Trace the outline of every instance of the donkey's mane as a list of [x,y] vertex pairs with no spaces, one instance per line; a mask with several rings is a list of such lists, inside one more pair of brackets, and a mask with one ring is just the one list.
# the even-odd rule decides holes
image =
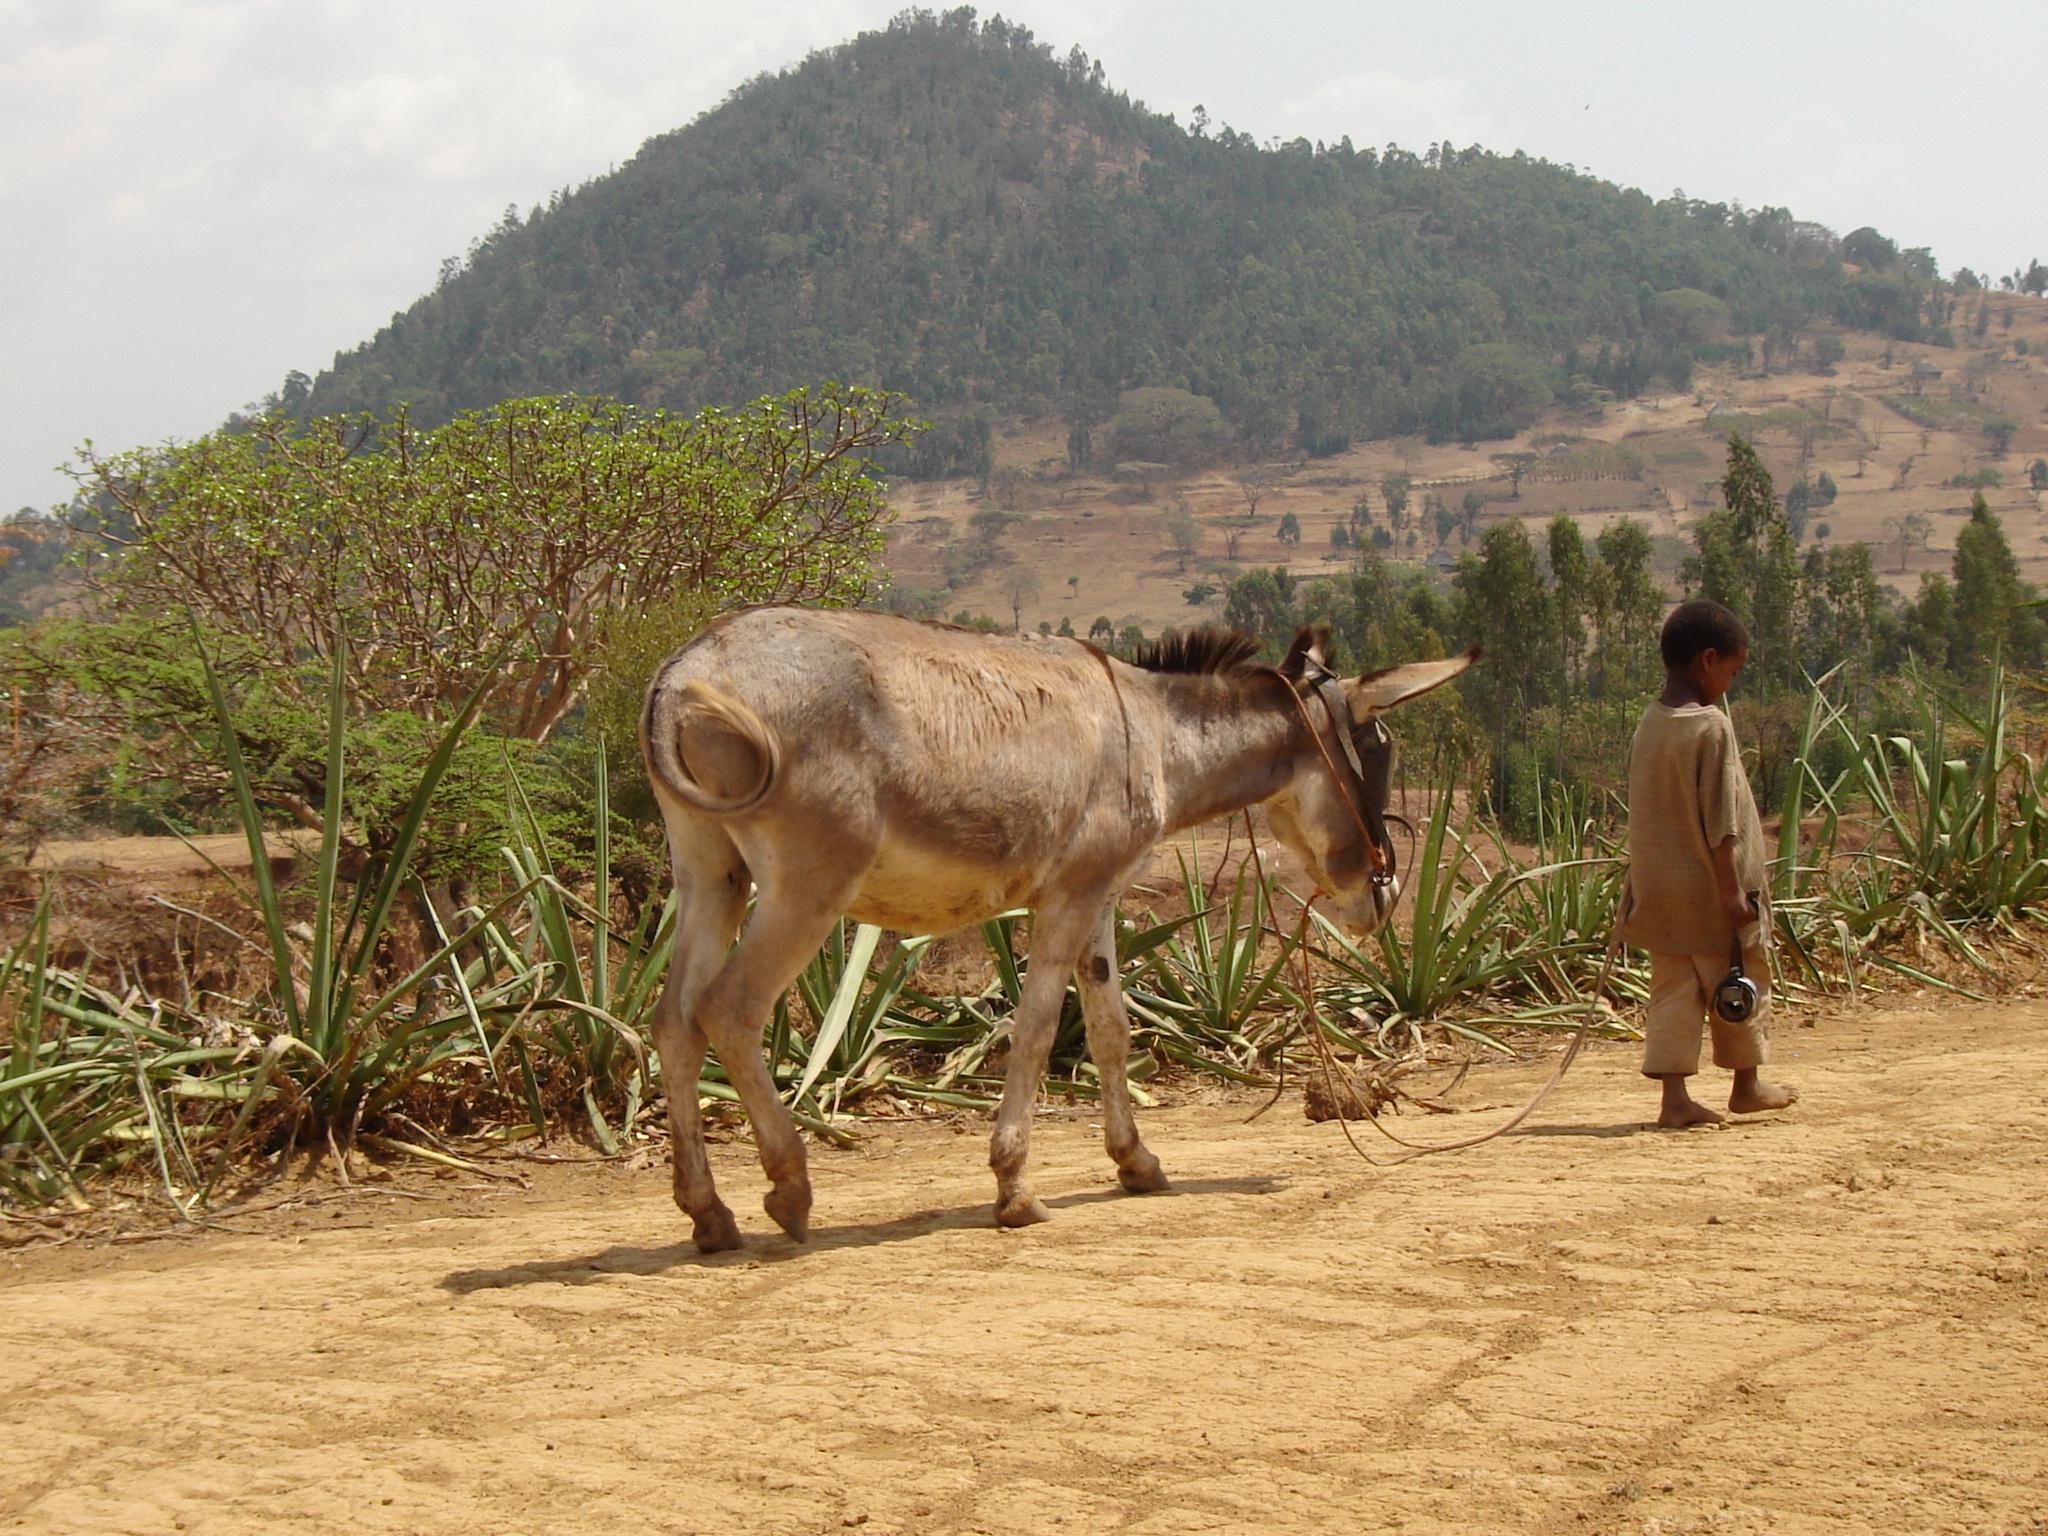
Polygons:
[[1263,669],[1256,659],[1260,641],[1240,631],[1206,627],[1185,633],[1172,632],[1138,647],[1129,660],[1140,669],[1158,673],[1214,675],[1239,675]]

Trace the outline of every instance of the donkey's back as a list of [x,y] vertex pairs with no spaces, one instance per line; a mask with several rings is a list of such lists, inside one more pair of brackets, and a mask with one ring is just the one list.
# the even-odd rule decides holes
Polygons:
[[650,689],[643,731],[648,758],[669,816],[714,821],[740,850],[757,882],[771,866],[797,864],[821,888],[848,882],[845,910],[857,918],[912,932],[947,931],[1017,905],[1033,905],[1075,871],[1086,881],[1142,854],[1158,836],[1157,754],[1147,706],[1118,688],[1108,658],[1076,640],[993,636],[879,614],[779,609],[750,610],[713,625],[668,661]]

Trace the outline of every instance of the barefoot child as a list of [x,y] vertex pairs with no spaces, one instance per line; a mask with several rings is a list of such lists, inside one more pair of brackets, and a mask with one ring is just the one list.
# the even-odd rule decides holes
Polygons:
[[[1797,1090],[1763,1081],[1758,1073],[1768,1054],[1769,1001],[1768,922],[1751,897],[1764,887],[1765,857],[1761,825],[1729,718],[1717,705],[1748,661],[1748,637],[1739,619],[1723,605],[1703,599],[1683,603],[1668,617],[1659,640],[1667,677],[1662,695],[1648,706],[1632,740],[1629,767],[1629,881],[1619,922],[1623,939],[1651,953],[1643,1071],[1664,1087],[1658,1125],[1673,1128],[1720,1122],[1721,1115],[1690,1097],[1686,1079],[1698,1071],[1702,1019],[1711,1026],[1714,1064],[1734,1071],[1729,1109],[1742,1114],[1785,1108],[1797,1099]],[[1710,999],[1728,970],[1732,939],[1741,932],[1745,971],[1762,994],[1745,1023],[1729,1023],[1714,1014]]]

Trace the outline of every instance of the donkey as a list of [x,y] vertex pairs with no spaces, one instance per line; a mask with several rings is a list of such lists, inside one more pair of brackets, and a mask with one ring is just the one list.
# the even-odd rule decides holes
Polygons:
[[[1049,1219],[1026,1177],[1031,1110],[1044,1073],[1068,974],[1077,976],[1090,1051],[1099,1073],[1106,1146],[1127,1192],[1164,1191],[1169,1182],[1137,1131],[1126,1080],[1130,1027],[1119,989],[1113,903],[1162,836],[1261,803],[1275,833],[1303,862],[1337,923],[1363,936],[1386,922],[1400,894],[1383,817],[1392,744],[1379,713],[1457,677],[1478,652],[1340,681],[1323,666],[1328,637],[1301,633],[1279,669],[1256,662],[1251,638],[1211,630],[1154,644],[1129,664],[1076,639],[997,636],[875,613],[768,607],[717,620],[659,667],[644,701],[640,743],[665,823],[679,908],[671,965],[653,1020],[672,1133],[674,1195],[704,1253],[740,1247],[740,1230],[715,1190],[692,1086],[712,1044],[748,1113],[770,1188],[763,1206],[792,1239],[805,1240],[812,1198],[804,1146],[760,1053],[769,1010],[842,916],[907,933],[945,933],[1019,906],[1032,909],[1031,964],[1017,1013],[991,1149],[997,1224],[1011,1228]],[[735,949],[751,886],[759,900]]]

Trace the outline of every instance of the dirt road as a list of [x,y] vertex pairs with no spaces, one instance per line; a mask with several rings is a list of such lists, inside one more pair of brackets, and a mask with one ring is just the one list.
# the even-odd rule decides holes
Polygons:
[[[1290,1103],[1248,1127],[1242,1103],[1150,1112],[1145,1130],[1179,1184],[1171,1197],[1118,1196],[1086,1114],[1050,1114],[1037,1132],[1038,1182],[1056,1221],[1020,1234],[990,1228],[982,1125],[901,1127],[854,1153],[814,1153],[820,1207],[808,1249],[770,1235],[746,1147],[718,1148],[720,1180],[757,1246],[704,1261],[689,1248],[658,1168],[576,1168],[495,1198],[411,1184],[428,1199],[362,1194],[256,1218],[250,1234],[0,1254],[0,1529],[41,1532],[1197,1532],[2036,1532],[2048,1530],[2048,1099],[2048,1008],[2031,1003],[1834,1016],[1782,1039],[1781,1068],[1809,1097],[1787,1116],[1674,1135],[1642,1128],[1651,1100],[1625,1046],[1591,1052],[1528,1134],[1397,1168],[1369,1168]],[[1484,1073],[1461,1093],[1473,1105],[1516,1101],[1539,1068]],[[1436,1136],[1483,1120],[1404,1120]]]

